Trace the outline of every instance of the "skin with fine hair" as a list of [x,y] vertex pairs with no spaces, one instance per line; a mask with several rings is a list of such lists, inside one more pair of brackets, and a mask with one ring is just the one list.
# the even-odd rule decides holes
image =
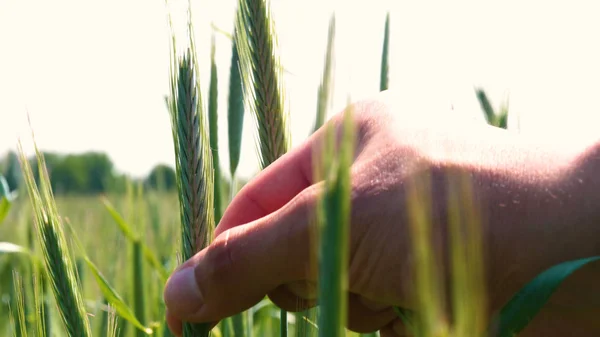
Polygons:
[[[348,329],[359,332],[381,331],[382,336],[401,336],[407,333],[391,307],[415,308],[412,280],[414,271],[406,206],[409,185],[425,176],[430,179],[432,232],[437,233],[434,249],[444,253],[447,228],[447,179],[456,174],[468,175],[481,217],[482,240],[489,312],[497,311],[518,290],[543,270],[561,262],[600,254],[600,191],[600,178],[595,173],[600,167],[600,140],[576,134],[528,137],[486,125],[480,121],[459,118],[447,112],[417,111],[403,104],[393,92],[386,92],[353,105],[357,139],[351,171],[352,183],[352,205],[350,239]],[[164,295],[169,325],[176,334],[181,332],[181,321],[215,322],[251,307],[267,295],[277,305],[289,311],[299,311],[298,303],[314,307],[316,274],[314,250],[310,249],[310,225],[323,183],[313,179],[313,155],[324,139],[325,131],[322,127],[302,144],[280,158],[250,181],[234,198],[217,227],[213,243],[180,266],[167,282]],[[600,264],[593,263],[578,271],[565,281],[540,313],[523,332],[522,336],[581,336],[600,335],[600,282]],[[328,122],[339,130],[343,124],[341,112]],[[448,280],[448,268],[442,268],[443,279]]]

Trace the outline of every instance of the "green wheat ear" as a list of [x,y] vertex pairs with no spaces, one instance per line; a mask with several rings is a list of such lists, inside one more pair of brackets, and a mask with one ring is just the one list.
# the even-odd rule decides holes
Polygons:
[[[198,68],[194,43],[193,30],[190,16],[188,28],[190,44],[182,57],[178,58],[175,43],[174,34],[172,39],[171,80],[171,96],[167,98],[167,104],[169,108],[176,161],[177,184],[180,207],[182,258],[186,261],[197,252],[206,247],[212,240],[214,226],[213,191],[213,175],[212,162],[207,128],[201,100],[198,77]],[[207,324],[192,324],[184,323],[184,336],[208,336],[209,328]]]
[[39,241],[41,245],[46,273],[49,277],[51,286],[57,303],[60,315],[69,336],[86,337],[91,336],[90,326],[76,279],[74,261],[67,245],[63,230],[62,220],[59,216],[51,189],[43,155],[36,149],[38,169],[40,176],[40,189],[36,184],[33,172],[29,163],[25,156],[21,147],[19,146],[20,160],[32,207]]
[[241,74],[246,105],[255,118],[258,131],[258,145],[260,152],[260,163],[262,168],[266,167],[288,151],[290,143],[290,137],[287,122],[288,114],[285,108],[282,69],[277,52],[277,38],[268,0],[239,0],[235,27],[238,35],[236,40],[239,55]]

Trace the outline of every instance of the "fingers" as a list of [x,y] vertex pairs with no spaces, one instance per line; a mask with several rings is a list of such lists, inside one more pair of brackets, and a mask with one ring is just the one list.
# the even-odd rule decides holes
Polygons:
[[[225,212],[215,231],[216,236],[233,227],[253,221],[272,213],[285,205],[303,190],[316,183],[313,176],[313,155],[319,151],[327,129],[321,128],[311,136],[301,145],[287,153],[262,171],[247,184],[242,189],[235,197]],[[341,139],[342,115],[335,115],[327,124],[333,125],[336,130],[338,141]]]
[[[391,330],[395,325],[397,331],[404,332],[401,322],[395,323],[397,316],[393,309],[388,305],[376,303],[366,300],[362,297],[355,294],[349,294],[348,301],[348,310],[347,325],[350,330],[361,333],[370,333],[381,329],[387,327]],[[284,310],[292,312],[299,312],[315,306],[316,300],[308,300],[297,296],[286,286],[280,286],[268,295],[271,301]]]
[[407,329],[399,318],[396,318],[395,320],[380,330],[380,336],[383,337],[392,337],[409,336],[413,336],[413,333]]
[[268,293],[281,285],[312,278],[308,264],[311,259],[309,245],[309,223],[315,206],[318,184],[301,193],[281,209],[263,218],[241,226],[234,227],[219,235],[208,248],[200,252],[181,266],[169,279],[165,288],[164,298],[170,315],[189,322],[213,322],[245,310],[257,303]]
[[389,306],[383,306],[374,310],[365,305],[365,301],[359,296],[355,294],[349,294],[348,305],[348,328],[353,331],[361,333],[367,333],[379,330],[387,325],[395,319],[396,315],[392,308]]
[[216,236],[233,227],[253,221],[272,213],[285,205],[303,190],[312,185],[312,142],[313,136],[307,142],[283,156],[262,171],[242,188],[228,207],[216,229]]
[[[183,330],[182,321],[178,318],[170,314],[168,310],[166,312],[166,321],[167,325],[173,334],[178,337],[182,336],[183,332]],[[219,322],[209,323],[209,330],[212,330],[218,323]]]
[[292,292],[287,285],[283,285],[278,287],[274,290],[268,294],[270,300],[274,303],[280,308],[290,312],[298,312],[314,307],[317,303],[316,299],[308,299],[304,297],[299,296]]

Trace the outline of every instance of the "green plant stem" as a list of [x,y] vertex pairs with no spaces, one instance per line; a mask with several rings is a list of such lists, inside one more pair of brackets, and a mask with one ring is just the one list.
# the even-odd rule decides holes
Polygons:
[[287,337],[288,335],[288,326],[287,311],[283,310],[280,310],[280,336],[283,337]]
[[325,178],[325,190],[320,203],[320,211],[319,223],[320,231],[319,278],[318,282],[320,311],[319,324],[319,337],[345,337],[345,330],[347,311],[347,294],[348,288],[347,271],[349,255],[349,232],[351,191],[350,186],[350,167],[354,142],[352,115],[351,110],[347,110],[345,114],[343,141],[338,156],[334,156],[336,140],[333,128],[327,129],[326,150],[322,155],[320,171],[318,175]]
[[[146,279],[144,276],[144,258],[141,240],[138,240],[133,243],[133,262],[134,268],[132,269],[134,304],[134,312],[137,319],[142,325],[146,325],[146,296],[145,289]],[[139,329],[136,329],[136,336],[141,337],[146,336],[145,332]]]

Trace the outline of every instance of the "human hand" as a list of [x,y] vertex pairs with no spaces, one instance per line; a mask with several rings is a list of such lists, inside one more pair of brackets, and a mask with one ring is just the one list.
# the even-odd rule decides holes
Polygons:
[[[391,306],[414,308],[411,282],[414,270],[406,209],[407,186],[425,173],[431,173],[433,233],[438,233],[436,250],[444,249],[446,226],[445,180],[450,172],[461,172],[472,176],[475,196],[486,212],[482,222],[485,259],[491,310],[497,309],[524,283],[547,266],[550,261],[537,258],[523,259],[515,248],[523,244],[535,244],[536,233],[527,228],[511,225],[517,220],[522,224],[534,218],[550,226],[548,207],[553,201],[535,199],[536,192],[555,185],[563,176],[563,167],[543,169],[543,164],[549,157],[558,162],[571,162],[570,151],[531,154],[526,142],[515,141],[506,132],[476,122],[458,120],[453,116],[393,116],[394,109],[389,93],[374,100],[363,101],[354,105],[357,142],[352,169],[352,203],[349,272],[349,329],[359,332],[381,331],[383,337],[407,333]],[[322,128],[302,144],[264,170],[241,190],[229,206],[216,230],[214,242],[181,266],[167,284],[165,291],[169,325],[176,332],[180,332],[180,321],[215,322],[249,308],[267,295],[277,305],[289,311],[296,311],[315,305],[315,256],[310,244],[310,227],[322,183],[313,179],[313,153],[323,140],[324,132]],[[338,129],[341,124],[341,113],[329,121]]]

